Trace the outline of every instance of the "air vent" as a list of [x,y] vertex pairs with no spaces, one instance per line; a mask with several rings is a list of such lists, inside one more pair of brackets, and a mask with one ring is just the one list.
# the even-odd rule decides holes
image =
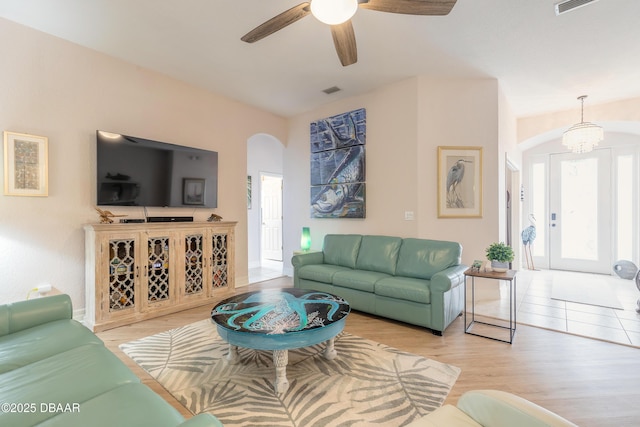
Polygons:
[[331,94],[332,94],[341,90],[339,87],[335,86],[328,88],[323,90],[324,93],[328,95]]
[[598,1],[599,0],[566,0],[555,5],[555,10],[556,16],[576,9]]

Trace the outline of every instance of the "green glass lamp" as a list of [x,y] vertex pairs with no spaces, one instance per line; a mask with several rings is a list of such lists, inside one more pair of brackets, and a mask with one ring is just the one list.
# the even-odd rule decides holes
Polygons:
[[309,227],[304,227],[302,228],[301,241],[301,249],[304,251],[309,251],[311,247],[311,240],[310,231]]

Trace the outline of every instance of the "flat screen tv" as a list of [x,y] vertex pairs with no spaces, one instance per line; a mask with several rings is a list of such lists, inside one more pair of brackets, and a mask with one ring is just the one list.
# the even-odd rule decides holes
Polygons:
[[101,206],[120,206],[217,208],[218,153],[214,151],[187,147],[125,135],[97,130],[97,204]]

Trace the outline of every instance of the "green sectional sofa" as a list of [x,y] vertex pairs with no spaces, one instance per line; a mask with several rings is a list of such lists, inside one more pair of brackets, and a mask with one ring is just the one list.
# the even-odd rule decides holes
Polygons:
[[330,234],[325,236],[322,251],[293,255],[294,287],[328,292],[345,298],[353,309],[428,328],[439,336],[464,310],[464,271],[468,268],[461,264],[462,247],[459,243],[434,240],[385,236],[345,234]]
[[88,426],[119,426],[190,427],[223,426],[216,418],[209,414],[200,414],[186,421],[179,412],[140,381],[122,361],[106,348],[101,340],[83,325],[72,319],[72,304],[68,295],[57,295],[0,306],[0,426],[59,426],[63,427]]

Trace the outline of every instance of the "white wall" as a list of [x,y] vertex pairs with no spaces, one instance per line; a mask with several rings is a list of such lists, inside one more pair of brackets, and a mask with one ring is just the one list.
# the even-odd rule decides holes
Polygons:
[[[95,130],[102,129],[179,144],[219,151],[219,207],[214,211],[226,220],[237,221],[236,281],[240,285],[248,281],[246,195],[247,141],[253,134],[268,133],[283,141],[286,136],[286,120],[282,118],[70,43],[0,18],[0,57],[4,60],[0,72],[0,129],[49,137],[49,198],[0,196],[0,303],[24,299],[29,289],[46,282],[71,295],[75,309],[84,308],[84,241],[83,224],[98,222],[95,210]],[[203,209],[149,209],[149,215],[194,215],[197,220],[205,220],[213,211]],[[118,208],[111,211],[142,217],[141,208]]]
[[[484,259],[484,249],[499,238],[498,181],[500,168],[504,168],[504,150],[499,149],[499,94],[497,81],[490,79],[439,79],[427,77],[417,77],[386,86],[368,94],[339,101],[290,119],[290,133],[285,153],[284,169],[285,187],[285,222],[288,226],[285,235],[285,270],[291,271],[290,258],[293,251],[299,248],[300,229],[304,226],[311,227],[312,249],[321,249],[323,236],[328,233],[351,233],[376,234],[451,240],[461,242],[463,246],[463,262],[469,263],[476,259]],[[309,219],[309,122],[352,110],[365,107],[367,115],[366,170],[366,219]],[[482,146],[484,150],[483,181],[484,194],[483,217],[475,219],[437,218],[437,148],[441,146]],[[404,218],[405,210],[414,212],[415,220],[407,222]],[[515,120],[505,112],[505,120]]]
[[[416,114],[417,99],[415,78],[379,89],[373,93],[336,102],[314,111],[290,119],[290,134],[284,156],[284,211],[286,228],[284,236],[284,267],[286,272],[291,272],[290,261],[293,251],[299,249],[302,226],[310,226],[313,249],[321,249],[323,236],[328,233],[363,233],[408,236],[415,235],[417,230],[416,221],[403,221],[405,209],[416,211],[417,175],[414,163],[416,156]],[[366,108],[367,131],[366,136],[366,219],[310,219],[310,122],[363,107]]]
[[[517,143],[517,120],[504,93],[500,90],[499,97],[499,156],[504,152],[504,158],[497,160],[505,163],[505,168],[500,170],[500,176],[498,180],[500,195],[504,193],[505,197],[500,197],[498,211],[506,214],[499,216],[499,241],[510,242],[515,252],[515,258],[512,264],[515,270],[520,268],[522,256],[521,233],[523,227],[521,219],[522,203],[520,199],[520,193],[522,173],[522,154]],[[511,227],[510,241],[507,235],[507,205],[506,194],[510,190],[511,202]]]
[[[499,172],[505,165],[501,120],[512,120],[500,106],[498,82],[491,79],[440,79],[416,76],[363,95],[338,101],[288,120],[284,119],[27,28],[0,19],[0,54],[6,66],[0,67],[0,129],[48,136],[50,141],[50,196],[46,198],[0,197],[0,302],[23,299],[29,289],[45,281],[70,294],[76,308],[84,307],[84,237],[82,225],[99,219],[93,209],[95,201],[95,129],[105,129],[146,138],[217,150],[220,156],[219,216],[239,222],[237,230],[236,279],[238,285],[247,284],[249,258],[246,199],[247,145],[252,135],[266,134],[286,143],[282,161],[284,180],[284,260],[290,272],[290,256],[299,247],[300,229],[310,225],[314,248],[319,249],[325,233],[366,233],[454,240],[463,243],[465,263],[484,256],[484,247],[499,238]],[[309,219],[309,122],[362,107],[367,108],[367,218],[362,220]],[[436,157],[438,145],[480,145],[484,147],[483,219],[437,219],[436,206]],[[211,211],[189,210],[198,220],[206,219]],[[185,211],[151,210],[150,215],[181,214]],[[141,217],[139,210],[122,208],[115,212]],[[405,221],[404,211],[414,212],[415,220]]]
[[260,134],[251,137],[247,143],[247,175],[252,176],[252,208],[247,210],[248,238],[248,262],[249,268],[259,267],[261,263],[261,186],[260,177],[262,173],[278,175],[283,175],[283,158],[284,146],[280,141],[270,135]]
[[[499,148],[499,91],[498,82],[493,79],[438,79],[423,77],[420,81],[419,91],[420,101],[420,115],[418,124],[420,131],[418,161],[421,167],[419,172],[420,192],[420,222],[419,237],[455,241],[460,242],[463,247],[463,263],[470,264],[476,259],[485,259],[485,247],[500,239],[499,217],[505,213],[499,209],[499,199],[502,195],[499,185],[500,171],[504,169],[503,155]],[[437,218],[437,146],[483,146],[483,213],[482,218]]]

